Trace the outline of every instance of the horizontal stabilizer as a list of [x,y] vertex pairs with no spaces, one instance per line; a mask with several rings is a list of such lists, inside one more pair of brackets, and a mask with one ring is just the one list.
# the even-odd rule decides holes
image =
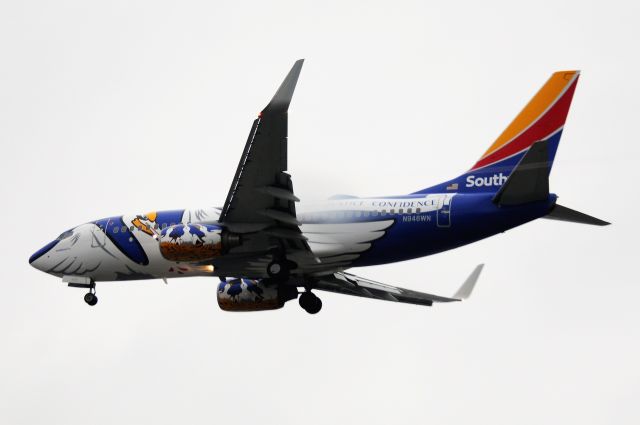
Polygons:
[[600,219],[594,217],[566,207],[556,204],[548,215],[543,218],[569,222],[601,226],[605,226],[610,224],[610,223]]
[[496,204],[503,206],[507,206],[518,205],[531,202],[546,200],[549,194],[549,179],[550,165],[548,153],[547,140],[537,142],[532,145],[515,168],[507,180],[499,190],[493,199]]

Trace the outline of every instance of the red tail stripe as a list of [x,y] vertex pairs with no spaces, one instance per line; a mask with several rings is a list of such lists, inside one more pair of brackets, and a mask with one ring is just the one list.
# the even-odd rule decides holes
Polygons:
[[472,168],[472,170],[497,162],[525,149],[535,142],[549,135],[564,125],[571,103],[572,98],[577,84],[577,78],[563,95],[538,121],[509,143],[490,155],[478,161]]

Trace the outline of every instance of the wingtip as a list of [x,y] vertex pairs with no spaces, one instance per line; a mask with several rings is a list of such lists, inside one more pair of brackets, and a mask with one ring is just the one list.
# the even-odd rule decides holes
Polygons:
[[474,289],[480,275],[484,267],[484,264],[479,264],[472,272],[454,295],[453,298],[457,299],[462,300],[469,298]]
[[300,74],[304,59],[299,59],[294,64],[280,86],[269,104],[265,107],[261,113],[270,112],[286,112],[289,106]]

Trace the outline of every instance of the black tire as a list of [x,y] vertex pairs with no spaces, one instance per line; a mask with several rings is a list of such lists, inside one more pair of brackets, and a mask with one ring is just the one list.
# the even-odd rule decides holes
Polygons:
[[305,311],[310,314],[316,314],[321,311],[322,307],[322,302],[320,298],[314,295],[313,300],[313,302],[310,308]]
[[314,294],[310,292],[303,292],[299,298],[299,304],[307,313],[312,314],[316,314],[320,311],[322,307],[322,303],[321,299]]
[[84,300],[88,305],[93,306],[97,304],[98,300],[97,296],[91,292],[86,294],[85,293]]
[[306,311],[310,303],[309,296],[310,298],[310,293],[308,292],[304,292],[300,294],[298,299],[300,307],[304,309]]

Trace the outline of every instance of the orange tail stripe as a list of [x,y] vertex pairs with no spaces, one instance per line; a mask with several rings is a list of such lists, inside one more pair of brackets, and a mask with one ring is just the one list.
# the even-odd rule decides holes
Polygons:
[[538,119],[543,112],[548,109],[566,88],[573,78],[577,71],[563,71],[554,73],[546,83],[497,139],[485,153],[482,157],[483,159],[502,147],[523,131]]

